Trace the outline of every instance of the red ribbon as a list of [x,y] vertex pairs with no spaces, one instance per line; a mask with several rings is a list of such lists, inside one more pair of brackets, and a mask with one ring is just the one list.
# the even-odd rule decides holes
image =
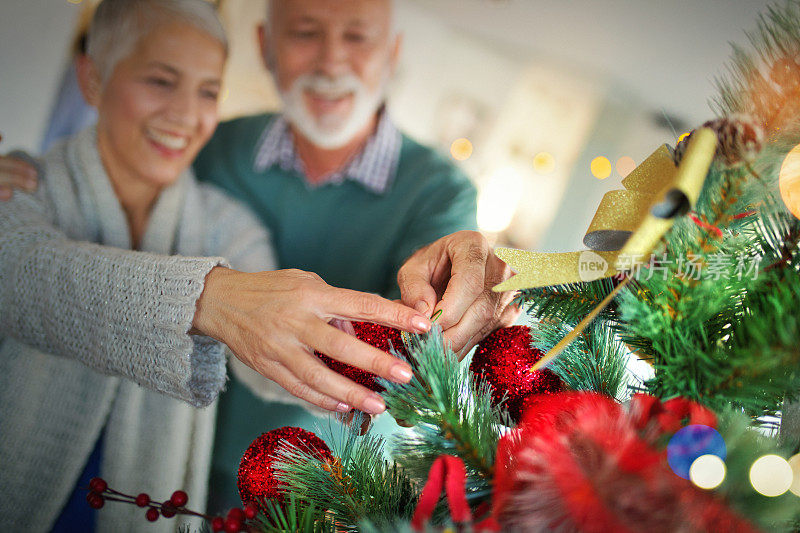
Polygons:
[[716,416],[712,411],[697,403],[681,397],[675,398],[662,403],[658,398],[647,394],[636,393],[631,400],[631,413],[635,426],[640,429],[644,428],[650,421],[655,420],[662,432],[673,433],[679,430],[683,425],[683,420],[688,417],[688,423],[706,425],[716,428],[717,424]]
[[723,232],[719,228],[701,220],[698,216],[691,212],[688,216],[695,224],[704,229],[714,234],[720,238],[723,236]]
[[466,499],[466,469],[461,459],[448,455],[442,455],[435,460],[429,472],[428,479],[423,489],[412,519],[411,524],[414,529],[420,531],[425,523],[429,520],[444,488],[452,518],[457,523],[472,522],[472,514]]
[[[452,518],[455,523],[472,523],[472,513],[466,499],[466,470],[462,460],[454,456],[442,455],[435,460],[429,472],[428,479],[423,489],[412,519],[411,524],[415,531],[422,531],[424,526],[431,517],[443,489],[445,493]],[[489,518],[480,523],[475,525],[475,531],[499,531],[493,519]]]

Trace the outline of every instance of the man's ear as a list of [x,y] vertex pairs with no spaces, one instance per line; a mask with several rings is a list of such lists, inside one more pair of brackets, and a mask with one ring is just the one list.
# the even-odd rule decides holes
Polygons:
[[402,50],[403,38],[403,33],[397,33],[394,37],[391,45],[389,61],[392,74],[394,74],[396,70]]
[[75,59],[76,70],[78,83],[84,98],[89,105],[97,107],[99,102],[102,84],[101,76],[94,62],[85,54],[80,54]]
[[274,73],[274,65],[272,64],[271,55],[269,33],[269,28],[267,27],[268,21],[262,21],[257,27],[256,31],[257,33],[257,40],[262,61],[266,69],[272,73]]

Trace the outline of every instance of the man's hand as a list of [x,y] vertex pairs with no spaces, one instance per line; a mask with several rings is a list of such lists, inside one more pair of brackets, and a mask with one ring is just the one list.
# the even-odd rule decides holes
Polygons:
[[402,302],[428,316],[441,309],[443,313],[439,322],[454,351],[462,357],[476,344],[495,329],[513,324],[521,311],[510,304],[513,299],[513,292],[496,293],[491,290],[493,286],[509,278],[513,274],[506,264],[494,255],[486,239],[480,233],[472,231],[461,231],[442,238],[419,250],[408,259],[398,272],[398,281],[401,292]]
[[0,201],[6,201],[11,198],[15,189],[30,192],[35,191],[37,186],[37,172],[35,168],[26,162],[13,158],[5,156],[0,156]]
[[388,301],[376,295],[331,287],[315,274],[296,270],[284,270],[248,274],[217,266],[208,274],[203,292],[198,301],[193,324],[195,330],[224,342],[241,361],[264,376],[275,381],[290,393],[322,408],[343,413],[355,408],[370,414],[377,414],[385,410],[385,404],[379,395],[329,369],[313,352],[317,350],[335,359],[374,373],[389,380],[402,383],[410,381],[413,373],[408,363],[369,345],[328,323],[336,319],[369,321],[418,333],[430,330],[430,320],[414,310],[399,303]]

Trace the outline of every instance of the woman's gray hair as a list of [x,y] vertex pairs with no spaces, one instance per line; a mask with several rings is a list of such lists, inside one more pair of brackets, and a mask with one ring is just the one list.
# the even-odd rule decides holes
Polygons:
[[95,11],[87,36],[87,53],[97,67],[103,81],[107,81],[117,63],[131,53],[139,40],[158,26],[173,22],[182,22],[192,25],[220,42],[224,47],[227,55],[228,43],[225,31],[213,5],[205,0],[102,0]]

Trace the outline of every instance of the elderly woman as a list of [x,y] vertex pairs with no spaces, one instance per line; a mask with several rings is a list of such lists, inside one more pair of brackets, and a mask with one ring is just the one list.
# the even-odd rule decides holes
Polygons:
[[[160,350],[138,350],[102,342],[125,328],[137,328],[137,319],[156,303],[132,291],[128,307],[117,309],[122,317],[94,316],[92,302],[86,302],[82,314],[66,308],[60,325],[48,330],[32,321],[19,326],[28,330],[26,344],[12,338],[0,339],[0,511],[2,522],[14,530],[47,531],[54,527],[81,475],[102,474],[122,489],[149,492],[155,497],[168,497],[170,490],[185,488],[198,508],[204,503],[215,409],[196,409],[211,404],[223,386],[226,373],[223,345],[208,337],[173,336],[172,328],[189,329],[202,284],[192,283],[226,260],[195,257],[220,254],[244,270],[270,269],[274,266],[268,236],[249,212],[214,189],[197,184],[187,168],[217,125],[217,98],[227,51],[226,37],[212,7],[201,0],[104,1],[97,10],[88,41],[89,58],[79,66],[80,85],[88,102],[98,109],[98,124],[56,147],[37,162],[43,182],[35,197],[17,195],[22,207],[46,217],[71,238],[160,254],[179,254],[192,257],[155,258],[141,253],[135,268],[125,273],[131,284],[119,284],[108,289],[126,293],[153,274],[156,261],[168,260],[183,263],[187,277],[171,280],[171,299],[158,301],[176,319],[149,333],[149,341]],[[145,522],[140,508],[114,504],[98,512],[96,527],[102,531],[158,530]],[[33,285],[8,287],[2,275],[4,291],[13,291],[22,299],[41,299],[43,288]],[[79,348],[86,341],[53,336],[64,327],[97,340],[95,351]],[[92,525],[72,523],[66,529],[88,531]],[[162,521],[161,530],[174,529],[177,523]],[[76,279],[72,283],[94,283],[93,279]]]
[[[328,322],[338,318],[375,321],[413,331],[426,331],[431,322],[410,308],[371,295],[329,287],[316,275],[295,271],[248,272],[273,267],[267,235],[249,212],[217,191],[195,183],[188,166],[217,125],[216,103],[226,52],[225,36],[212,8],[203,0],[102,0],[88,36],[88,57],[79,64],[79,80],[86,99],[98,109],[98,124],[53,149],[36,163],[42,184],[34,196],[18,193],[0,209],[0,385],[0,513],[3,523],[28,531],[93,529],[70,515],[78,481],[100,473],[119,490],[167,497],[176,487],[189,491],[193,509],[203,509],[214,416],[212,403],[225,382],[224,341],[236,355],[234,369],[249,373],[250,383],[275,395],[264,375],[299,397],[329,410],[382,412],[381,397],[329,370],[312,354],[315,349],[398,382],[410,379],[410,366],[332,327]],[[159,530],[145,523],[138,508],[111,504],[97,513],[99,531]],[[177,522],[160,521],[160,528],[174,529]],[[79,502],[78,511],[89,510],[84,502]]]

